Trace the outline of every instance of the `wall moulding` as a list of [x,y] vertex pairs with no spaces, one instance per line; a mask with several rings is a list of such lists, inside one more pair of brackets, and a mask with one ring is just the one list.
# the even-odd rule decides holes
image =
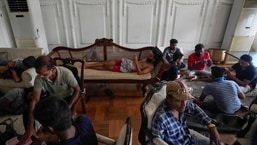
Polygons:
[[106,4],[108,0],[75,0],[74,3],[82,5],[101,5]]
[[91,1],[92,0],[88,1],[84,1],[78,0],[74,2],[73,5],[74,12],[74,16],[79,16],[77,15],[78,5],[86,6],[87,4],[88,6],[91,5],[96,5],[94,6],[102,5],[106,7],[106,16],[110,16],[110,9],[111,11],[110,7],[110,3],[109,0],[105,0]]
[[175,3],[183,5],[198,5],[204,3],[204,0],[174,0],[174,4]]
[[[53,0],[55,1],[47,0],[48,1],[45,0],[44,1],[40,1],[40,6],[43,7],[56,7],[57,15],[57,16],[61,16],[61,10],[60,5],[64,4],[63,3],[63,1],[61,0]],[[60,4],[57,2],[60,1]],[[62,5],[61,7],[63,7]]]
[[229,5],[233,4],[233,0],[220,0],[221,5],[222,4]]
[[125,2],[130,4],[141,5],[147,5],[156,3],[156,0],[126,0]]
[[43,6],[50,6],[57,5],[58,1],[61,1],[59,0],[40,0],[40,5]]
[[123,2],[123,7],[122,16],[125,16],[126,14],[126,5],[130,5],[128,4],[133,5],[154,5],[154,12],[153,13],[156,17],[157,13],[157,8],[158,4],[157,4],[156,0],[145,1],[133,0],[125,0],[125,2]]

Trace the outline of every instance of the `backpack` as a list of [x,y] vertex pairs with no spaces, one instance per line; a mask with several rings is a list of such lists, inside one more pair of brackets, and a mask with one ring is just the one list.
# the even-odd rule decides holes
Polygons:
[[77,81],[79,85],[79,86],[83,86],[82,85],[81,79],[78,74],[78,70],[73,64],[67,63],[62,65],[60,66],[62,66],[69,69],[72,73]]
[[242,128],[238,133],[237,131],[237,136],[238,138],[234,144],[235,145],[249,144],[254,145],[257,143],[257,122],[256,118],[257,112],[257,96],[251,103],[249,108],[250,110],[250,112],[246,115],[247,119],[246,123],[245,123]]
[[19,118],[17,118],[14,120],[13,120],[10,118],[9,118],[5,120],[0,123],[0,125],[5,125],[6,127],[4,132],[0,132],[0,144],[3,145],[7,142],[6,141],[18,135],[18,134],[14,128],[13,123],[14,125],[14,122]]

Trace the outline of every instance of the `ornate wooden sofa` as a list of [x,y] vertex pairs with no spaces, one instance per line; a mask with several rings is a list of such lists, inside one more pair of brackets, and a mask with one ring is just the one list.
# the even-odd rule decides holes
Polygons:
[[[103,39],[96,39],[94,44],[85,47],[79,48],[72,48],[61,46],[55,48],[47,55],[53,58],[59,57],[64,58],[83,59],[86,57],[87,61],[102,61],[116,59],[125,58],[129,58],[133,59],[134,54],[137,54],[138,59],[145,58],[153,48],[155,46],[150,46],[139,48],[130,48],[118,45],[119,44],[114,43],[112,39],[101,38]],[[102,71],[86,68],[84,72],[84,83],[133,83],[142,84],[142,91],[144,96],[147,91],[147,85],[155,82],[159,80],[159,78],[164,70],[170,66],[163,59],[155,68],[152,72],[144,75],[139,75],[135,72],[131,73],[124,73],[108,71]]]

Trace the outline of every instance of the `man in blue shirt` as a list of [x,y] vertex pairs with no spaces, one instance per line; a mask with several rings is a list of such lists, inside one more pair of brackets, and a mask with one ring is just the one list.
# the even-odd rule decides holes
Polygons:
[[188,128],[186,124],[185,112],[193,115],[197,117],[201,123],[208,126],[210,135],[210,139],[217,145],[221,144],[220,143],[220,137],[214,124],[211,123],[211,119],[206,115],[202,109],[195,104],[187,100],[194,98],[190,93],[192,89],[188,88],[183,82],[179,81],[171,81],[167,83],[166,92],[166,98],[158,108],[156,111],[152,121],[152,132],[154,136],[158,136],[163,140],[170,145],[205,145],[210,143],[210,141],[207,137],[203,138],[196,135],[191,132]]
[[[213,82],[208,84],[205,86],[199,99],[195,99],[194,102],[199,105],[199,106],[212,112],[213,113],[218,113],[220,112],[229,114],[233,114],[240,109],[242,105],[240,99],[245,99],[245,96],[238,85],[238,84],[233,81],[229,80],[225,80],[224,76],[226,72],[225,68],[215,66],[211,68],[212,78],[213,78]],[[209,100],[211,101],[204,102],[204,99],[209,95],[213,96],[214,100]]]

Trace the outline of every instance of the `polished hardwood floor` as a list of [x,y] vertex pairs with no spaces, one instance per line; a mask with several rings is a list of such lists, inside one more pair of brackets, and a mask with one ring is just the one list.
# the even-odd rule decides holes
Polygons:
[[[87,85],[87,94],[92,96],[86,107],[86,115],[90,118],[94,125],[96,132],[103,135],[116,139],[122,126],[124,123],[127,117],[131,117],[132,121],[133,133],[133,145],[140,145],[140,144],[137,138],[139,130],[141,123],[140,106],[142,102],[145,98],[141,95],[140,87],[134,84],[127,85],[123,84],[110,85],[100,84],[95,85]],[[235,134],[221,134],[221,138],[223,142],[230,144],[235,140]],[[113,96],[111,97],[105,94],[105,88],[110,88],[113,92]],[[79,112],[83,111],[79,106],[78,111]]]

